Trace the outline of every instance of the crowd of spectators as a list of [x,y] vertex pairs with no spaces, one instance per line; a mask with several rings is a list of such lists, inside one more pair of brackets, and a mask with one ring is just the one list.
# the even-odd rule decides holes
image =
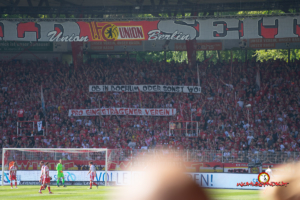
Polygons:
[[[105,92],[89,93],[88,85],[128,85],[149,84],[198,86],[197,68],[186,63],[160,62],[143,62],[139,63],[134,60],[108,59],[103,60],[93,59],[77,67],[56,60],[52,61],[0,61],[0,147],[35,148],[82,148],[165,149],[214,150],[224,151],[223,157],[247,151],[252,153],[259,152],[273,153],[282,152],[289,156],[293,152],[300,152],[300,136],[299,132],[300,122],[299,106],[300,102],[300,75],[299,60],[289,64],[280,60],[260,62],[253,60],[245,62],[234,61],[233,63],[220,62],[216,63],[209,62],[199,63],[199,75],[202,94],[184,93],[142,93],[140,102],[139,93],[129,92]],[[91,117],[68,117],[68,109],[81,109],[104,108],[123,107],[140,108],[176,108],[177,114],[172,117],[132,116],[119,116],[115,115]],[[197,120],[199,127],[198,137],[189,137],[182,131],[176,130],[169,137],[169,121],[190,121],[192,116],[193,121]],[[33,130],[32,123],[22,123],[17,136],[17,120],[28,121],[43,121],[43,127],[47,134],[37,131],[37,125]],[[43,94],[45,101],[45,113],[41,106],[41,85],[43,89]],[[135,146],[127,146],[135,142]]]

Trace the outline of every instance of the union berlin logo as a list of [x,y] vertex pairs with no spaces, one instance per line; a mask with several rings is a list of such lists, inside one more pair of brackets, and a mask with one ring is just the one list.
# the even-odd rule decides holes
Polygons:
[[106,41],[125,40],[141,40],[145,39],[143,28],[142,26],[136,26],[130,25],[126,26],[125,23],[121,26],[117,26],[117,25],[111,23],[103,25],[103,23],[91,22],[87,23],[89,24],[91,35],[93,40],[97,40],[102,41],[102,40]]

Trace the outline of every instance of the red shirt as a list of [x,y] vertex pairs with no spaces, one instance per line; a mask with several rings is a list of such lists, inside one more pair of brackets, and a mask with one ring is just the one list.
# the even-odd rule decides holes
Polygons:
[[182,115],[179,114],[177,117],[177,121],[182,121],[183,119]]
[[39,116],[38,115],[34,115],[34,121],[38,121],[39,120]]
[[11,166],[9,170],[9,175],[12,176],[16,176],[17,172],[17,167],[13,166]]
[[241,140],[240,137],[235,137],[235,141],[238,145],[239,144]]
[[198,108],[197,111],[197,116],[201,116],[202,112],[202,108]]
[[17,111],[18,118],[19,117],[24,117],[24,109],[21,109]]

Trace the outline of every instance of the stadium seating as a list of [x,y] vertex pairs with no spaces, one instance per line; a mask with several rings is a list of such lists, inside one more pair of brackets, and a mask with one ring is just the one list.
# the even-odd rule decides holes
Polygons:
[[[243,158],[239,159],[242,152],[263,152],[265,163],[272,162],[285,162],[290,158],[291,152],[299,152],[300,136],[299,132],[300,120],[299,108],[300,98],[300,73],[298,61],[289,65],[283,61],[278,60],[259,63],[254,61],[242,62],[235,61],[232,66],[227,63],[216,63],[208,62],[199,64],[202,94],[176,93],[142,93],[142,105],[140,105],[139,93],[115,93],[111,92],[95,93],[89,93],[88,85],[162,84],[167,85],[198,85],[196,69],[184,63],[150,62],[137,63],[133,60],[103,60],[91,59],[85,64],[75,68],[59,61],[23,61],[0,62],[0,112],[0,147],[35,148],[120,148],[129,149],[134,146],[127,146],[131,142],[136,142],[135,149],[153,149],[157,148],[203,150],[224,150],[225,162],[231,162],[234,157],[237,162],[247,162]],[[101,108],[116,107],[122,107],[165,108],[170,106],[175,108],[182,114],[185,121],[190,121],[192,109],[192,119],[196,119],[196,108],[202,105],[206,102],[199,121],[200,129],[200,138],[190,138],[178,132],[174,137],[168,137],[169,121],[175,120],[175,117],[108,116],[94,117],[68,117],[68,109],[81,109],[98,108],[100,102]],[[25,113],[23,121],[42,120],[48,124],[47,130],[48,135],[44,136],[28,124],[23,123],[23,134],[17,138],[17,113],[19,109],[24,109]],[[41,107],[41,83],[43,86],[46,111],[44,114]],[[274,152],[281,152],[280,161],[272,161]],[[182,106],[182,103],[196,102],[195,107]],[[246,159],[255,162],[255,158],[250,153]],[[298,154],[294,154],[293,159],[298,159]],[[252,106],[247,108],[248,103]]]

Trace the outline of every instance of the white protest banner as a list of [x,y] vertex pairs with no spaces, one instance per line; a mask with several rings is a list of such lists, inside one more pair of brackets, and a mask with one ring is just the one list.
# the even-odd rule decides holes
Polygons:
[[43,130],[42,129],[42,121],[39,121],[37,122],[38,130],[39,131]]
[[89,92],[139,92],[139,90],[142,92],[164,92],[179,93],[183,92],[184,93],[201,93],[201,87],[199,86],[191,86],[171,85],[90,85],[89,88]]
[[158,109],[150,108],[149,109],[143,108],[103,108],[99,109],[70,109],[69,112],[69,116],[99,116],[101,109],[101,115],[138,115],[157,116],[172,116],[176,114],[176,109],[170,109],[156,108]]

